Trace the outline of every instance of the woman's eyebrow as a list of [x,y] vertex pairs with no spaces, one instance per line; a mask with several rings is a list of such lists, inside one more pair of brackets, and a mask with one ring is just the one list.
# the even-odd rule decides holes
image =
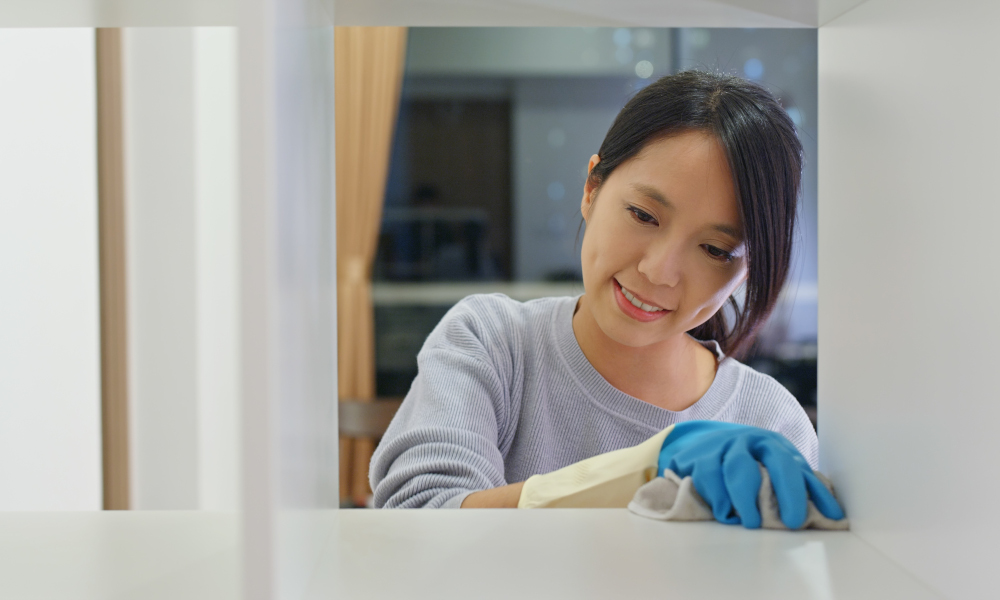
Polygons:
[[637,183],[632,183],[631,185],[632,189],[641,194],[648,197],[667,208],[672,210],[673,206],[669,201],[659,190],[654,187],[645,184]]
[[742,235],[739,230],[729,225],[721,224],[716,224],[711,226],[711,229],[720,232],[729,236],[737,240],[742,241]]
[[[645,184],[637,183],[632,183],[631,186],[633,190],[651,199],[669,209],[674,209],[673,204],[656,188]],[[739,229],[730,225],[722,224],[711,225],[711,229],[727,235],[737,240],[742,241],[742,234]]]

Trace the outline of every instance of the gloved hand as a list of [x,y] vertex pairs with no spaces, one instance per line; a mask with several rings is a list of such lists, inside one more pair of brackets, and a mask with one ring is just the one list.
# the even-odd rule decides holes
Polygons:
[[657,476],[657,461],[664,442],[671,430],[671,425],[638,445],[598,455],[546,474],[532,476],[524,483],[517,508],[625,508],[640,487]]
[[716,521],[729,524],[742,524],[747,528],[760,528],[761,516],[756,503],[761,483],[760,463],[768,470],[778,503],[781,521],[790,529],[798,529],[804,524],[807,514],[807,501],[811,499],[818,510],[826,517],[836,520],[844,518],[844,513],[834,496],[814,474],[808,463],[791,442],[778,433],[755,427],[715,421],[687,421],[675,425],[666,438],[659,454],[657,473],[662,475],[665,469],[670,469],[680,477],[690,476],[698,493],[711,507]]

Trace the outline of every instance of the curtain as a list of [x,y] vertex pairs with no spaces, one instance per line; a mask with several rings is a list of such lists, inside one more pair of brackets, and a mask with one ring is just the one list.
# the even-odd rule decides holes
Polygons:
[[[371,296],[371,272],[376,250],[392,142],[402,81],[407,29],[400,27],[335,27],[336,211],[337,224],[338,371],[339,396],[370,401],[375,395],[374,318]],[[370,492],[367,477],[368,467],[374,447],[373,439],[341,439],[340,446],[340,478],[341,500],[348,496],[360,503]]]

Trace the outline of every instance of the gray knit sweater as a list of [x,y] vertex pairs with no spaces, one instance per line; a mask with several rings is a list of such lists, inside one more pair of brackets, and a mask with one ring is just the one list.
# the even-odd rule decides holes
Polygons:
[[[766,428],[784,434],[816,469],[818,450],[817,438],[809,420],[795,398],[775,380],[727,357],[720,361],[714,382],[704,396],[688,408],[678,413],[654,406],[617,390],[594,369],[580,349],[571,326],[577,297],[548,298],[521,303],[500,294],[469,296],[450,310],[430,335],[418,355],[418,375],[370,462],[370,479],[376,507],[458,507],[469,493],[521,481],[605,452],[636,445],[672,423],[695,419],[728,421]],[[720,356],[717,343],[707,344]]]

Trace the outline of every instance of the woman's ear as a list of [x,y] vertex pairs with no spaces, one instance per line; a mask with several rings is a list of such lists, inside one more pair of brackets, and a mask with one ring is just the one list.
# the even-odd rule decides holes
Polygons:
[[600,161],[600,158],[596,153],[590,157],[588,168],[588,176],[585,184],[584,191],[581,203],[581,212],[585,222],[588,220],[589,215],[598,186],[592,179],[590,175],[593,169]]

